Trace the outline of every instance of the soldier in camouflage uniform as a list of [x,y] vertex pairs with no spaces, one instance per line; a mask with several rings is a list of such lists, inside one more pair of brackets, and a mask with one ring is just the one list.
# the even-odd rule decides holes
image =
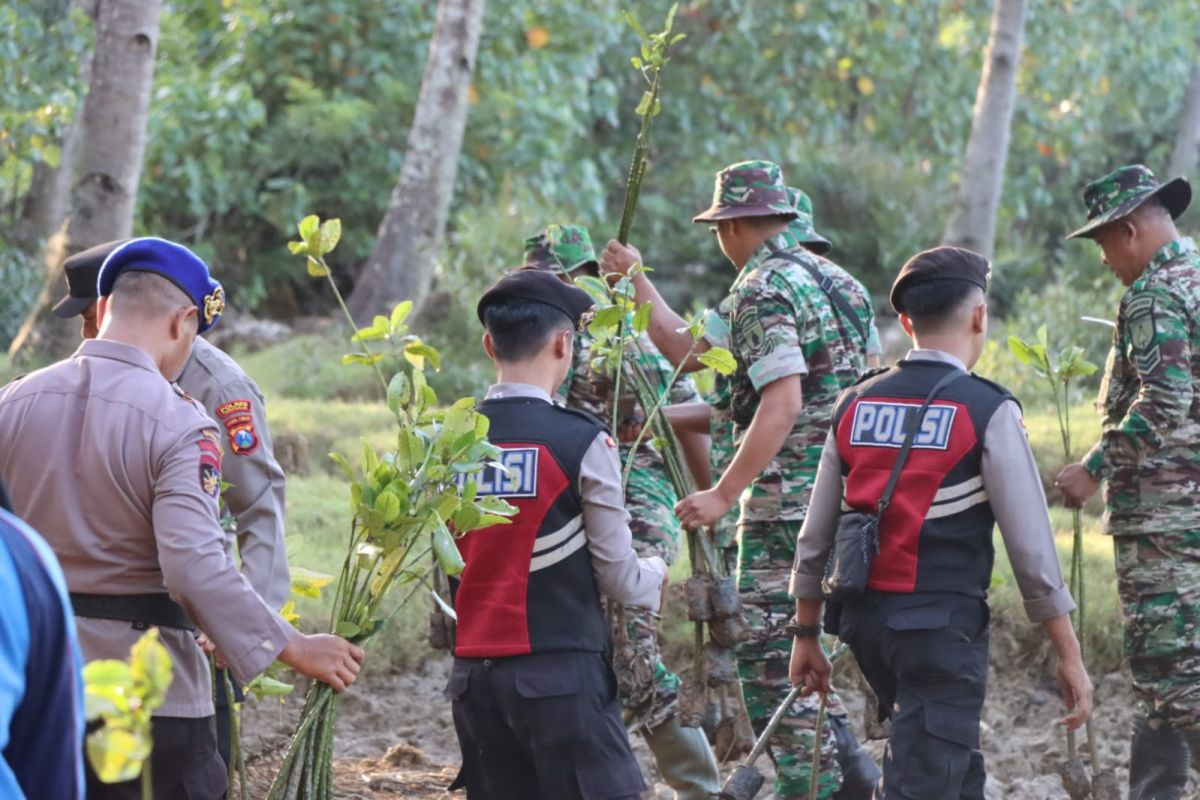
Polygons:
[[[659,770],[680,800],[705,800],[718,789],[718,765],[701,730],[681,727],[676,717],[680,679],[662,663],[655,614],[629,605],[615,615],[626,630],[614,632],[619,643],[616,667],[621,688],[626,723],[639,729],[655,757]],[[670,565],[678,554],[682,529],[672,510],[678,499],[667,474],[661,454],[646,440],[631,457],[633,435],[619,435],[621,464],[634,457],[625,495],[635,550],[642,557],[657,555]],[[588,231],[580,225],[561,225],[543,231],[525,241],[525,267],[560,272],[565,277],[578,273],[598,274],[598,266]],[[576,333],[574,362],[560,391],[568,407],[589,412],[607,423],[613,418],[614,379],[591,366],[593,340],[584,329]],[[639,349],[630,351],[651,381],[666,390],[669,404],[699,402],[699,395],[693,381],[685,376],[672,383],[673,369],[644,334]],[[640,429],[644,415],[626,378],[618,403],[623,431]]]
[[[687,497],[675,509],[686,527],[714,524],[740,499],[738,579],[751,639],[738,648],[738,670],[752,723],[759,731],[789,692],[788,663],[792,638],[784,631],[794,611],[787,592],[792,558],[835,400],[865,370],[865,337],[839,308],[833,292],[865,316],[870,305],[849,276],[806,250],[788,228],[799,215],[788,199],[780,167],[767,161],[737,163],[718,173],[713,206],[693,221],[710,222],[724,253],[740,271],[724,301],[707,315],[705,333],[708,344],[731,349],[738,365],[729,382],[728,416],[738,451],[713,488]],[[821,729],[818,743],[814,733],[817,702],[807,698],[792,705],[771,741],[776,770],[775,795],[784,800],[809,798],[812,747],[821,747],[818,798],[869,798],[876,771],[844,786],[833,725]],[[633,277],[638,301],[654,303],[648,331],[667,359],[698,369],[682,319],[670,310],[644,273]],[[600,261],[605,271],[626,272],[642,258],[636,249],[610,241]],[[845,716],[835,695],[829,697],[833,708]],[[822,277],[831,282],[829,294],[822,287]]]
[[1115,334],[1098,400],[1103,413],[1103,436],[1080,463],[1066,466],[1056,480],[1068,505],[1079,506],[1106,480],[1105,529],[1114,539],[1118,589],[1125,617],[1125,649],[1143,712],[1135,721],[1130,764],[1130,800],[1181,797],[1187,778],[1188,750],[1200,764],[1200,540],[1200,507],[1195,500],[1200,474],[1200,252],[1192,239],[1179,236],[1173,220],[1187,208],[1192,192],[1182,177],[1161,185],[1146,166],[1123,166],[1084,188],[1089,222],[1067,238],[1090,237],[1100,246],[1106,264],[1128,289],[1120,301]]

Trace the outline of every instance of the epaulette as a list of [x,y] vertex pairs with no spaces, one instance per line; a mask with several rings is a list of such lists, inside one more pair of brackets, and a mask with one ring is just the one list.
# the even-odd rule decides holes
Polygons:
[[1020,402],[1012,392],[1002,385],[996,382],[978,375],[970,371],[969,376],[995,390],[1006,399],[1010,399],[1017,403],[1018,407],[1021,407]]
[[860,375],[855,381],[853,385],[857,386],[877,376],[891,371],[892,367],[890,366],[880,366],[878,367],[870,368]]
[[198,401],[187,392],[176,382],[172,381],[170,384],[176,394],[185,400],[190,402],[196,405],[200,405]]

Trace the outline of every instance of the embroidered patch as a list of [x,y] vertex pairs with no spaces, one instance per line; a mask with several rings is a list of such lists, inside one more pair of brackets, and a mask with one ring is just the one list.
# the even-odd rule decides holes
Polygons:
[[[903,444],[907,429],[909,415],[919,410],[919,404],[911,404],[874,401],[860,401],[855,408],[850,440],[852,446],[900,448]],[[947,450],[957,410],[957,406],[933,404],[927,409],[913,444],[913,449],[926,449]]]
[[490,463],[482,470],[473,474],[461,474],[456,479],[459,486],[465,486],[467,480],[473,478],[477,485],[476,496],[497,496],[509,498],[530,497],[537,497],[539,449],[535,448],[512,448],[503,450],[497,462]]
[[227,431],[231,451],[236,455],[247,455],[255,451],[259,444],[259,439],[255,430],[252,409],[251,400],[234,400],[222,404],[216,408],[216,415],[221,420]]
[[1155,300],[1153,296],[1139,296],[1130,302],[1126,308],[1126,323],[1134,360],[1139,372],[1144,373],[1151,372],[1161,364],[1161,350],[1156,338]]
[[205,494],[215,498],[219,496],[220,490],[220,463],[221,455],[219,445],[210,437],[215,435],[214,431],[206,430],[202,432],[202,438],[198,443],[200,451],[199,464],[199,473],[200,487]]

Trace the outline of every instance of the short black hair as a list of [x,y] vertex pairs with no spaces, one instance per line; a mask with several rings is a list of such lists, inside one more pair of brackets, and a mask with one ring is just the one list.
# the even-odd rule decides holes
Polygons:
[[501,361],[516,362],[530,359],[541,351],[556,332],[563,330],[573,330],[574,326],[570,318],[560,310],[540,302],[524,300],[512,300],[490,305],[483,310],[483,323],[491,338],[496,358]]
[[953,317],[974,294],[981,291],[975,284],[966,281],[954,279],[932,279],[915,284],[904,290],[898,299],[900,305],[911,321],[914,331],[921,333],[937,330]]

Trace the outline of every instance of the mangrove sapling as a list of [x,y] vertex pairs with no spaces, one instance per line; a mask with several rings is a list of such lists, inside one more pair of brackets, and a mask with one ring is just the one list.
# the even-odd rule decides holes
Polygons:
[[[389,316],[376,316],[370,326],[356,329],[324,259],[340,238],[340,222],[309,216],[299,223],[301,241],[289,243],[292,252],[305,257],[309,275],[326,278],[354,333],[351,338],[362,350],[343,356],[343,363],[368,366],[378,376],[383,397],[397,424],[395,447],[381,454],[364,440],[357,470],[343,454],[330,454],[349,482],[351,521],[346,555],[334,588],[330,631],[364,645],[387,623],[381,607],[392,586],[410,586],[401,604],[429,585],[430,552],[446,575],[457,576],[465,567],[453,537],[469,531],[507,522],[516,509],[498,497],[477,497],[474,475],[489,465],[501,470],[499,449],[487,441],[488,419],[476,411],[473,398],[462,398],[443,410],[425,376],[425,367],[440,368],[440,353],[409,331],[406,321],[413,308],[411,302],[398,303]],[[315,681],[309,688],[295,734],[267,797],[271,800],[296,798],[324,800],[332,797],[333,732],[338,701],[330,686]],[[398,365],[390,380],[384,377],[384,363]]]

